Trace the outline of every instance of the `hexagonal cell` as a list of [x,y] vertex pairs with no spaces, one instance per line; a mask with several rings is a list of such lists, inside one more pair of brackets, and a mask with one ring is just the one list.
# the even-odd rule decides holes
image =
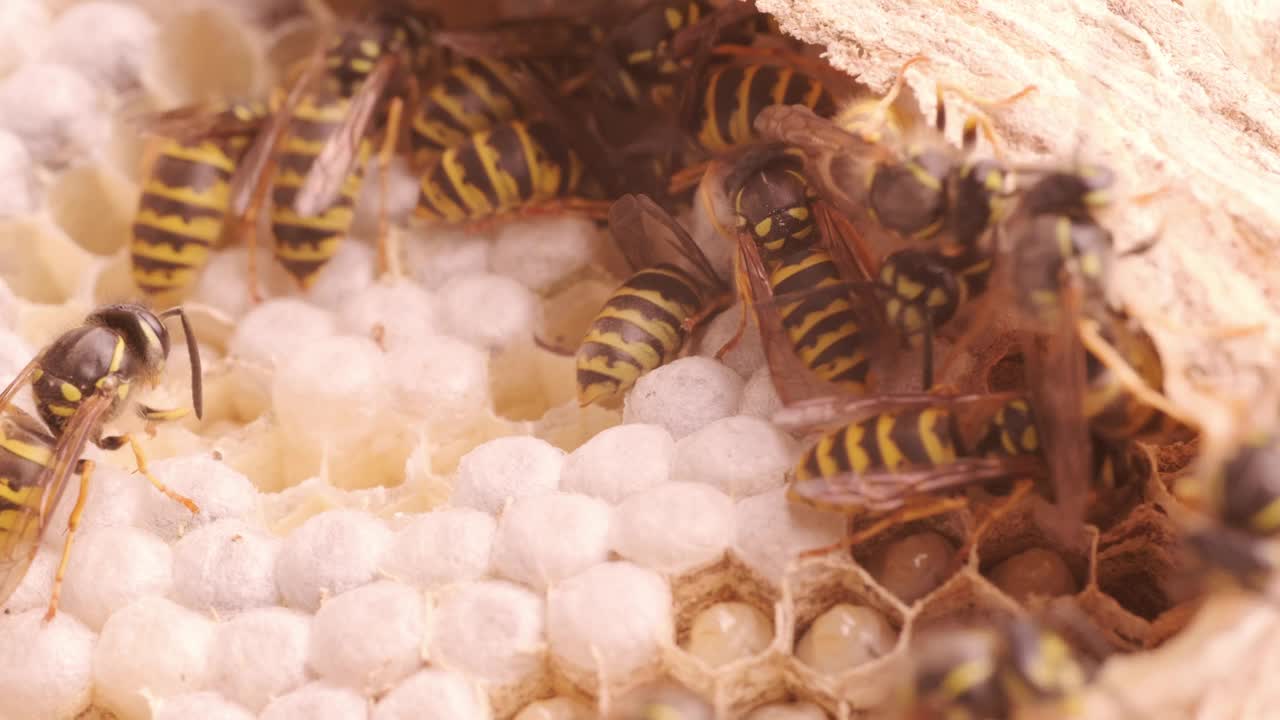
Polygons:
[[1149,504],[1136,509],[1125,522],[1103,535],[1099,542],[1097,566],[1097,585],[1100,590],[1115,599],[1124,609],[1145,620],[1154,620],[1181,600],[1177,581],[1184,571],[1173,549],[1178,539],[1178,529],[1168,517]]
[[785,690],[780,669],[780,658],[791,651],[788,621],[782,607],[780,592],[736,561],[725,559],[712,567],[672,580],[675,609],[675,644],[664,648],[663,659],[665,669],[672,678],[709,699],[719,708],[747,707],[784,697]]
[[615,697],[601,697],[600,716],[606,720],[630,720],[634,718],[678,718],[682,720],[712,720],[721,715],[705,697],[674,680],[665,677],[624,691]]
[[[968,559],[959,555],[974,526],[972,515],[965,509],[896,525],[860,544],[853,551],[854,560],[870,572],[878,584],[904,603],[910,605],[947,581]],[[854,521],[853,533],[865,526],[870,521]]]
[[992,585],[970,568],[966,568],[935,592],[924,599],[912,619],[912,635],[939,627],[970,626],[988,623],[997,618],[1007,618],[1017,616],[1021,611],[1017,603]]
[[987,392],[997,392],[1016,391],[1025,388],[1025,358],[1021,353],[1015,351],[1004,355],[989,366],[986,376]]
[[885,701],[898,671],[908,614],[907,608],[878,585],[866,571],[842,558],[821,558],[803,562],[788,576],[784,591],[791,629],[784,631],[783,637],[794,642],[783,666],[788,687],[800,698],[813,701],[836,714],[844,705],[859,710],[877,706]]
[[1020,604],[1032,595],[1071,595],[1088,585],[1091,579],[1089,558],[1095,532],[1091,530],[1074,545],[1065,545],[1052,533],[1046,532],[1039,521],[1038,506],[1045,506],[1045,501],[1035,496],[1024,498],[987,524],[980,525],[975,541],[977,565],[981,574],[999,589]]

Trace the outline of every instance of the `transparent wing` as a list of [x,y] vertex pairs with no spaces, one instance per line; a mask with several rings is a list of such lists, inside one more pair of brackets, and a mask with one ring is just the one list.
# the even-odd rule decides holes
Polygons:
[[[66,489],[68,481],[90,438],[112,406],[112,396],[98,393],[83,401],[59,438],[37,483],[39,504],[38,511],[27,507],[18,514],[13,525],[0,539],[0,602],[4,601],[20,583],[37,551],[40,540],[48,528],[48,521]],[[5,408],[6,413],[17,408]]]
[[886,513],[898,509],[914,498],[958,490],[998,479],[1040,475],[1045,469],[1038,458],[1022,456],[1009,458],[985,458],[965,460],[941,467],[856,474],[849,473],[826,477],[792,481],[791,492],[794,497],[822,505],[854,508],[871,513]]
[[398,62],[396,57],[388,55],[381,59],[349,102],[343,121],[334,131],[315,158],[303,183],[299,188],[294,203],[294,210],[301,217],[313,217],[333,205],[360,154],[360,147],[378,104],[393,76]]
[[433,34],[433,40],[441,46],[468,57],[515,59],[531,59],[577,57],[586,58],[593,54],[599,32],[589,20],[562,15],[558,16],[541,16],[500,20],[478,30],[442,30]]
[[264,125],[267,116],[263,113],[252,113],[240,114],[227,108],[204,104],[198,104],[169,110],[135,115],[129,121],[147,133],[177,140],[181,142],[193,142],[203,139],[222,139],[251,136]]
[[724,287],[724,282],[689,234],[680,224],[648,196],[628,194],[615,201],[609,210],[609,227],[615,241],[634,271],[665,264],[674,265],[702,280],[710,288]]
[[[22,508],[6,507],[1,513],[15,513],[13,523],[0,536],[0,604],[4,603],[13,592],[26,574],[39,543],[41,530],[41,514]],[[21,370],[0,395],[0,423],[6,423],[9,416],[26,416],[25,412],[11,405],[20,389],[30,385],[39,361],[38,356]],[[5,482],[0,479],[0,486]]]

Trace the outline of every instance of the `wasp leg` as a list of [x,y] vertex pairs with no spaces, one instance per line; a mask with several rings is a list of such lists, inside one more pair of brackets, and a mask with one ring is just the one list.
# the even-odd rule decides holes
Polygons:
[[1029,480],[1020,480],[1014,486],[1011,492],[1006,496],[979,521],[974,529],[969,535],[969,539],[956,556],[959,562],[964,563],[971,551],[977,538],[982,537],[989,527],[1002,517],[1008,514],[1018,503],[1034,489],[1034,483]]
[[128,444],[133,452],[138,471],[143,474],[155,488],[171,499],[183,505],[194,514],[199,512],[199,508],[195,502],[171,489],[163,483],[151,473],[148,467],[145,454],[141,446],[131,434],[101,438],[98,445],[106,450],[116,450]]
[[850,534],[837,543],[823,547],[807,550],[800,553],[802,558],[824,555],[836,550],[849,549],[869,539],[894,526],[951,512],[966,507],[967,501],[963,498],[927,498],[918,504],[901,507],[855,533]]
[[1189,417],[1185,411],[1177,407],[1162,394],[1149,386],[1115,348],[1112,344],[1101,335],[1094,320],[1082,319],[1077,324],[1080,339],[1085,348],[1104,365],[1115,374],[1116,379],[1139,400],[1175,419],[1193,427],[1198,427],[1197,421]]
[[877,143],[881,140],[880,131],[887,121],[892,107],[905,84],[907,70],[917,64],[929,62],[929,57],[922,55],[918,55],[909,59],[900,69],[891,88],[867,115],[868,119],[861,127],[851,127],[845,129],[857,132],[865,142]]
[[668,186],[668,194],[675,195],[682,193],[698,185],[702,180],[710,164],[709,162],[704,161],[682,168],[674,173]]
[[62,584],[68,564],[73,540],[81,518],[87,498],[90,481],[96,465],[92,460],[82,459],[77,462],[76,471],[80,477],[80,486],[76,501],[68,520],[67,533],[58,567],[55,575],[48,609],[44,617],[44,622],[49,622],[56,616]]
[[378,206],[377,239],[378,262],[381,273],[397,278],[403,278],[403,270],[400,260],[398,242],[392,242],[388,218],[387,202],[390,190],[389,185],[390,165],[398,143],[403,107],[403,99],[396,97],[391,100],[382,145],[377,156],[377,161],[379,180],[379,199]]
[[736,293],[741,302],[742,308],[739,318],[739,322],[734,334],[717,350],[715,357],[721,359],[735,348],[740,342],[745,333],[748,314],[753,306],[753,299],[743,260],[741,247],[735,255],[734,270]]

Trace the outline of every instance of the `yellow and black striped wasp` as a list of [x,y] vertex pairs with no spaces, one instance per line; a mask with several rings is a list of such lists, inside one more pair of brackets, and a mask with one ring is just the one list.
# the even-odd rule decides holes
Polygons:
[[1047,626],[1025,617],[1008,617],[982,624],[937,628],[923,633],[915,641],[909,662],[910,670],[903,688],[901,717],[915,720],[1012,720],[1029,707],[1052,709],[1058,717],[1078,716],[1094,668],[1086,664],[1064,636]]
[[[198,418],[202,413],[201,365],[196,342],[185,314],[179,306],[156,314],[141,305],[109,305],[92,312],[82,325],[63,333],[33,359],[0,394],[0,601],[8,597],[22,580],[73,473],[80,475],[79,495],[71,516],[46,619],[56,614],[60,587],[94,467],[94,461],[81,457],[88,442],[109,451],[130,445],[140,470],[156,488],[194,512],[199,510],[192,501],[173,492],[150,474],[141,446],[130,434],[104,436],[104,425],[120,414],[137,390],[157,382],[170,351],[170,335],[162,320],[176,316],[182,321],[190,361],[193,409]],[[141,416],[151,422],[181,418],[185,412],[138,406]],[[40,420],[12,404],[18,393],[30,385]]]
[[226,228],[237,169],[249,145],[261,129],[269,111],[264,103],[234,103],[222,108],[189,107],[162,113],[147,121],[148,129],[159,137],[148,146],[148,158],[144,160],[140,202],[132,226],[130,252],[134,284],[151,298],[177,296],[191,286],[208,259],[211,248],[220,241]]
[[820,430],[793,468],[788,493],[790,501],[850,516],[857,529],[836,545],[805,551],[804,555],[820,554],[860,543],[893,526],[955,510],[966,505],[965,490],[999,482],[1017,481],[1013,493],[986,517],[987,522],[1041,483],[1046,474],[1036,412],[1025,397],[1009,393],[958,395],[889,394],[873,398],[833,396],[804,404],[802,413],[782,417],[782,427],[797,431]]
[[703,321],[725,307],[732,294],[687,232],[651,199],[642,195],[624,195],[612,205],[609,215],[610,232],[634,273],[608,298],[582,340],[576,354],[578,401],[583,405],[607,401],[627,391],[639,377],[679,356],[691,332]]

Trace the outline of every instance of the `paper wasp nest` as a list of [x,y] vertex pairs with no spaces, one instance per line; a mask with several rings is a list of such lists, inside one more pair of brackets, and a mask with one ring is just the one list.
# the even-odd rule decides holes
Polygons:
[[[893,528],[848,555],[792,563],[797,552],[837,541],[847,530],[841,517],[788,505],[782,486],[797,444],[765,420],[777,405],[755,336],[719,364],[714,341],[641,381],[622,411],[576,407],[572,360],[536,348],[529,329],[543,317],[578,332],[615,283],[600,268],[617,264],[591,224],[559,218],[506,227],[493,236],[394,230],[405,246],[407,278],[395,285],[376,280],[369,213],[311,290],[299,295],[265,253],[258,260],[266,302],[250,305],[246,248],[219,249],[190,298],[205,361],[205,420],[185,420],[144,439],[156,473],[203,508],[186,517],[133,473],[128,455],[90,452],[105,461],[89,494],[57,620],[40,625],[63,535],[52,530],[0,619],[0,718],[554,718],[566,720],[626,709],[652,681],[669,681],[709,702],[722,717],[814,719],[860,717],[885,701],[901,671],[909,639],[934,622],[1005,616],[1045,602],[1039,591],[1075,598],[1121,655],[1109,661],[1088,700],[1088,717],[1125,717],[1128,707],[1154,717],[1264,717],[1279,700],[1269,681],[1280,666],[1280,627],[1267,607],[1237,596],[1214,597],[1192,618],[1176,586],[1167,482],[1184,473],[1189,447],[1134,451],[1122,463],[1128,480],[1081,543],[1064,547],[1043,530],[1049,505],[1032,497],[983,528],[968,510]],[[926,53],[947,80],[992,97],[1034,82],[1040,92],[999,114],[997,127],[1015,158],[1080,157],[1114,166],[1131,196],[1157,190],[1150,202],[1116,207],[1106,218],[1119,237],[1162,236],[1156,250],[1122,265],[1119,300],[1144,316],[1171,320],[1154,326],[1173,396],[1218,428],[1228,415],[1206,390],[1247,396],[1258,367],[1274,368],[1280,312],[1280,101],[1276,94],[1277,17],[1252,3],[1112,4],[1083,0],[965,4],[759,0],[789,33],[826,47],[833,64],[882,90],[907,56]],[[131,119],[149,108],[261,93],[273,82],[272,65],[304,54],[315,31],[295,5],[6,1],[0,16],[0,366],[6,381],[42,346],[97,304],[134,297],[126,250],[144,144]],[[187,361],[175,352],[156,402],[180,402],[186,395]],[[1208,339],[1214,326],[1258,323],[1270,330],[1225,340]],[[116,29],[83,46],[67,39],[92,21]],[[413,178],[400,177],[392,194],[413,196]],[[733,326],[721,318],[707,334],[727,337]],[[61,530],[73,496],[49,520]],[[893,557],[917,558],[909,573]]]

